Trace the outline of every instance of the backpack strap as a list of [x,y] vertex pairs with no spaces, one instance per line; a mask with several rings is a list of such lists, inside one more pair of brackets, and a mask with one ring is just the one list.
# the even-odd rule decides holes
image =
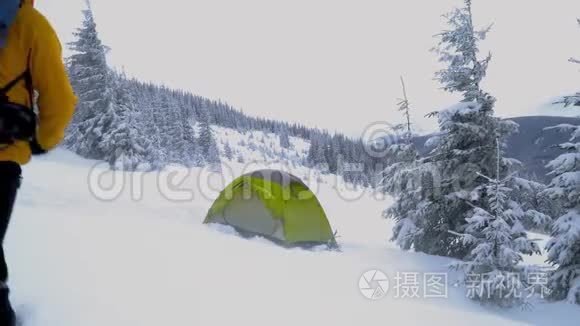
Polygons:
[[34,89],[32,75],[30,67],[31,55],[32,48],[31,50],[30,48],[28,53],[27,60],[27,69],[24,73],[25,85],[29,94],[29,101],[30,109],[34,111]]
[[2,95],[6,95],[16,84],[22,80],[24,80],[28,79],[29,72],[27,69],[27,71],[18,76],[18,77],[7,84],[2,88],[0,90],[0,94]]

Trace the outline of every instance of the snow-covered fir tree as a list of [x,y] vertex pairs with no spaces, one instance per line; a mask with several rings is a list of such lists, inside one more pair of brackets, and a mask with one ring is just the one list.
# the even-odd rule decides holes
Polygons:
[[[460,234],[453,231],[448,231],[459,237],[461,242],[473,248],[464,261],[454,264],[455,268],[463,270],[465,274],[464,280],[470,288],[480,289],[471,295],[471,299],[487,303],[491,303],[505,307],[522,304],[524,300],[521,294],[529,288],[527,270],[521,264],[523,255],[541,254],[540,249],[536,243],[528,239],[522,220],[526,217],[519,204],[509,198],[512,189],[508,187],[513,175],[501,176],[502,166],[500,140],[497,136],[497,154],[496,169],[494,178],[480,174],[477,176],[483,178],[488,182],[479,186],[471,192],[469,201],[471,209],[466,218],[467,224],[464,228],[464,233]],[[486,202],[481,201],[482,196]]]
[[289,137],[288,132],[285,127],[280,130],[279,138],[280,146],[285,149],[287,149],[291,148],[291,145]]
[[[552,300],[566,300],[571,303],[580,304],[580,125],[564,124],[548,128],[571,133],[569,141],[558,146],[564,153],[553,160],[546,166],[552,171],[548,174],[553,178],[544,193],[551,199],[561,204],[563,211],[561,215],[557,216],[552,228],[551,238],[546,247],[548,254],[548,260],[556,269],[552,274],[549,281]],[[565,107],[580,105],[580,93],[564,98]],[[571,63],[580,64],[580,60],[571,58]]]
[[164,121],[163,125],[164,129],[163,134],[164,138],[163,142],[165,147],[173,149],[169,153],[169,160],[173,163],[185,164],[186,162],[184,155],[187,150],[185,140],[186,139],[182,122],[181,109],[178,105],[176,98],[167,93],[163,98],[162,112],[165,112],[163,121]]
[[146,86],[133,81],[136,83],[135,88],[139,88],[139,92],[135,97],[137,100],[137,107],[141,108],[143,121],[141,123],[151,145],[149,147],[147,151],[150,163],[154,169],[161,169],[168,161],[167,151],[162,146],[162,135],[160,125],[159,126],[161,113],[159,109],[160,108],[153,105],[153,100],[157,95],[154,87],[150,85]]
[[112,74],[106,62],[107,47],[102,44],[97,32],[94,16],[89,1],[87,1],[87,8],[83,11],[84,19],[80,28],[74,34],[77,39],[69,44],[73,53],[67,60],[67,65],[71,82],[79,101],[65,138],[65,144],[76,152],[87,158],[100,159],[104,157],[101,144],[104,134],[110,126],[110,116],[103,119],[103,112],[112,112],[114,103],[114,95],[112,81]]
[[329,167],[329,172],[342,176],[339,172],[340,166],[339,168],[339,163],[344,155],[341,151],[343,146],[341,144],[345,141],[341,135],[333,135],[327,150],[326,156]]
[[485,105],[485,110],[492,110],[496,100],[483,90],[480,85],[486,75],[488,66],[491,59],[491,54],[486,55],[482,60],[479,56],[479,42],[485,40],[492,26],[477,31],[473,23],[472,0],[464,0],[464,6],[444,15],[450,29],[444,31],[437,35],[439,42],[437,47],[432,50],[439,55],[439,61],[448,64],[447,68],[441,70],[436,73],[436,79],[442,84],[443,89],[451,93],[459,93],[463,95],[463,102],[475,102]]
[[[517,124],[494,117],[495,98],[483,90],[480,85],[485,76],[491,56],[487,55],[483,59],[479,59],[479,42],[485,38],[490,28],[477,31],[473,25],[472,0],[464,0],[465,5],[444,16],[450,28],[438,35],[440,40],[435,52],[439,55],[440,61],[447,64],[446,68],[436,73],[436,77],[446,91],[459,94],[463,97],[460,103],[448,109],[433,113],[438,119],[441,134],[428,141],[436,146],[428,157],[422,160],[422,164],[429,164],[433,172],[428,183],[431,189],[422,208],[424,223],[421,232],[415,236],[414,246],[416,250],[432,254],[463,258],[469,254],[472,246],[453,235],[448,231],[461,232],[466,226],[466,218],[472,210],[472,204],[468,202],[470,194],[487,181],[478,175],[494,175],[495,163],[497,159],[495,147],[496,135],[503,139],[517,130]],[[500,172],[505,175],[514,160],[504,158],[500,163]],[[478,199],[485,209],[489,211],[487,194]]]
[[228,160],[233,160],[234,154],[230,145],[229,142],[226,142],[224,146],[224,157]]
[[148,151],[151,147],[151,143],[141,127],[140,113],[134,107],[135,102],[130,91],[126,77],[117,75],[113,80],[114,90],[114,100],[113,104],[109,106],[107,111],[103,112],[100,119],[105,124],[110,126],[103,129],[102,141],[98,144],[103,155],[102,159],[108,162],[114,169],[134,171],[140,168],[149,169],[149,162]]
[[179,126],[182,131],[181,146],[180,144],[182,159],[183,163],[189,166],[201,166],[203,159],[202,159],[198,141],[196,138],[196,133],[192,125],[194,121],[193,116],[188,112],[186,107],[182,105],[178,109]]
[[553,178],[546,192],[552,199],[557,200],[563,204],[564,214],[558,217],[554,223],[552,230],[552,239],[547,243],[548,261],[557,268],[551,276],[549,284],[552,298],[556,300],[566,300],[571,303],[580,304],[580,125],[561,125],[552,128],[572,132],[570,141],[559,146],[565,152],[547,165],[551,170],[550,174]]
[[383,178],[381,184],[381,188],[394,199],[393,204],[385,210],[384,217],[395,219],[396,223],[393,230],[393,237],[391,240],[396,242],[403,250],[410,250],[414,242],[415,235],[419,233],[421,221],[421,207],[420,203],[423,201],[421,189],[420,166],[418,163],[419,155],[413,141],[412,130],[410,116],[410,105],[407,95],[405,85],[402,78],[401,79],[403,90],[403,97],[398,103],[398,109],[406,119],[406,123],[395,126],[393,131],[404,136],[396,143],[389,146],[388,151],[389,159],[392,163],[382,172]]
[[193,121],[190,115],[187,114],[185,104],[181,102],[179,94],[175,92],[167,92],[162,98],[161,109],[165,113],[161,120],[164,131],[162,131],[164,137],[163,142],[164,146],[170,150],[168,153],[170,162],[182,164],[186,166],[194,166],[199,164],[200,160],[199,154],[195,137],[195,131],[192,126]]
[[310,166],[319,168],[326,171],[327,170],[328,162],[325,155],[325,143],[322,137],[318,135],[313,135],[310,139],[311,142],[307,158],[307,161]]
[[203,157],[206,163],[210,165],[215,166],[219,165],[221,161],[220,160],[219,151],[213,133],[211,126],[211,118],[208,109],[204,107],[200,114],[199,128],[200,128],[198,143]]
[[510,196],[515,202],[520,203],[522,209],[529,213],[527,217],[523,222],[527,229],[544,233],[552,229],[552,217],[561,216],[563,211],[560,201],[549,197],[545,191],[547,187],[545,184],[514,176],[510,181],[509,185],[512,190]]

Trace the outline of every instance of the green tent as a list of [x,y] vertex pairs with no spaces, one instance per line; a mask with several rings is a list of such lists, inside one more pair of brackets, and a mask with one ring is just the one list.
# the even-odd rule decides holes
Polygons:
[[315,195],[300,179],[287,173],[274,170],[261,170],[239,177],[224,189],[210,209],[204,223],[217,223],[232,226],[244,235],[260,235],[286,245],[308,245],[325,243],[331,245],[335,244],[334,236],[326,215]]

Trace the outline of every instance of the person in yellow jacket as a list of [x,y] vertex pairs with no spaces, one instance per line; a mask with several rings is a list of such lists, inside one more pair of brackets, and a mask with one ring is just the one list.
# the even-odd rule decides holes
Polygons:
[[[45,17],[34,8],[33,0],[0,0],[0,94],[0,112],[0,134],[10,134],[1,128],[11,125],[2,119],[9,120],[14,112],[29,114],[33,106],[34,92],[37,91],[37,100],[38,114],[32,134],[27,140],[17,137],[10,139],[0,138],[0,244],[2,244],[10,219],[21,177],[21,165],[28,163],[32,155],[45,153],[57,146],[64,136],[64,131],[72,116],[77,99],[73,92],[63,63],[61,45],[55,32]],[[8,272],[3,249],[0,245],[0,325],[11,325],[15,323],[14,313],[9,300],[9,291],[7,286]]]

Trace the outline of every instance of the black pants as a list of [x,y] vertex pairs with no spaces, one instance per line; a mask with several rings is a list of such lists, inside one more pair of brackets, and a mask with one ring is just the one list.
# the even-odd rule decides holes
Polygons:
[[7,264],[5,260],[3,244],[6,233],[10,220],[17,192],[21,182],[21,168],[17,163],[11,162],[0,162],[0,282],[4,283],[7,282],[8,276],[8,271]]

